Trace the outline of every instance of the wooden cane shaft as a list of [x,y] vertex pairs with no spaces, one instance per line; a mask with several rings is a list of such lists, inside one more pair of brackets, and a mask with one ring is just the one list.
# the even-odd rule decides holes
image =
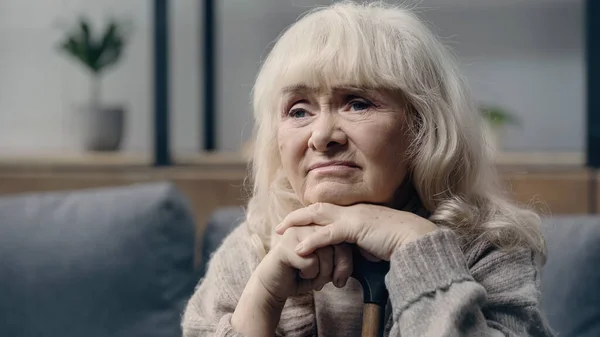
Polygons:
[[381,307],[376,304],[370,303],[366,303],[363,307],[362,337],[378,337],[382,336],[383,332],[383,326],[382,326],[384,311]]

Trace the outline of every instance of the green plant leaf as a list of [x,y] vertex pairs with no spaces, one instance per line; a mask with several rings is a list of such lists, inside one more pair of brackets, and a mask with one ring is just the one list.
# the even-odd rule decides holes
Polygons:
[[79,48],[76,41],[73,37],[68,37],[66,41],[61,44],[61,48],[71,55],[78,58],[80,57],[79,52]]
[[60,46],[61,49],[79,61],[95,74],[98,75],[106,69],[116,64],[120,59],[126,44],[126,34],[124,31],[125,23],[121,23],[114,19],[110,20],[100,38],[96,40],[94,37],[91,26],[86,18],[81,17],[77,25],[67,36]]
[[76,36],[69,36],[62,44],[61,42],[60,48],[68,54],[73,58],[81,62],[85,66],[89,68],[92,72],[93,70],[87,61],[87,57],[86,52],[84,47],[81,43]]
[[490,125],[494,127],[498,127],[506,125],[517,125],[521,122],[513,115],[507,111],[501,108],[492,106],[483,106],[479,109],[482,116]]
[[100,53],[98,60],[98,65],[99,69],[105,69],[112,65],[116,64],[121,56],[124,45],[123,38],[120,34],[118,24],[113,20],[108,26],[104,34],[101,42],[99,47]]
[[95,48],[93,39],[92,35],[90,31],[90,25],[85,17],[81,17],[79,23],[80,28],[79,32],[80,36],[80,47],[83,52],[83,61],[92,71],[96,72],[95,55]]

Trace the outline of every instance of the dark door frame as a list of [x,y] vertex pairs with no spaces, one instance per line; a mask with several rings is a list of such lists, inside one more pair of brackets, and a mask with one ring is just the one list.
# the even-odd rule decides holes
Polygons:
[[202,25],[203,29],[202,40],[199,44],[201,47],[201,55],[203,55],[203,65],[201,72],[203,75],[203,102],[200,113],[203,117],[202,122],[203,136],[204,140],[200,147],[207,151],[212,151],[216,150],[216,93],[217,95],[216,87],[217,83],[216,74],[216,36],[217,34],[215,18],[217,8],[214,0],[203,0],[201,6],[203,21]]
[[587,110],[586,163],[588,167],[596,168],[600,167],[600,2],[596,0],[587,0],[584,9],[586,13],[585,21],[586,44],[587,94]]
[[154,15],[154,78],[154,166],[167,166],[172,164],[170,149],[169,124],[170,120],[169,83],[169,0],[154,0]]

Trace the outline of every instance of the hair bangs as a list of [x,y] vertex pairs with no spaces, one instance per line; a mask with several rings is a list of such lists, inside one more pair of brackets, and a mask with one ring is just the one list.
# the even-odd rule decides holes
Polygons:
[[388,53],[391,45],[397,48],[398,39],[391,34],[391,30],[382,25],[374,26],[372,22],[356,25],[357,19],[342,16],[333,11],[328,11],[315,14],[307,20],[298,22],[283,35],[276,47],[277,60],[273,60],[270,82],[275,92],[280,92],[286,88],[299,86],[324,90],[342,86],[349,86],[369,88],[404,89],[404,85],[398,78],[403,78],[401,66],[404,62],[400,59],[390,61]]

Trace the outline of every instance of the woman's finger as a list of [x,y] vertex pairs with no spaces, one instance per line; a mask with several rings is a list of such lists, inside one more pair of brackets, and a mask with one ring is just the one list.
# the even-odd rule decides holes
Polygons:
[[348,280],[352,273],[353,269],[353,263],[352,248],[349,244],[344,243],[333,246],[334,250],[334,261],[333,282],[336,287],[341,288],[345,286]]
[[298,270],[298,273],[301,278],[307,280],[311,280],[315,278],[319,275],[319,259],[316,254],[311,254],[304,256],[299,256],[294,251],[290,251],[287,258],[289,266]]
[[318,258],[319,269],[319,273],[314,281],[314,283],[316,290],[321,290],[324,285],[331,282],[332,278],[334,263],[333,259],[334,255],[333,248],[329,246],[318,249],[315,253]]
[[282,235],[288,228],[297,226],[316,225],[326,226],[336,219],[334,219],[339,206],[336,206],[332,204],[322,203],[315,203],[307,207],[301,208],[289,213],[281,223],[275,229],[276,233]]
[[301,256],[305,256],[312,253],[318,249],[324,247],[340,244],[345,242],[350,243],[355,243],[356,241],[347,226],[328,225],[319,229],[302,240],[295,248],[296,253]]

